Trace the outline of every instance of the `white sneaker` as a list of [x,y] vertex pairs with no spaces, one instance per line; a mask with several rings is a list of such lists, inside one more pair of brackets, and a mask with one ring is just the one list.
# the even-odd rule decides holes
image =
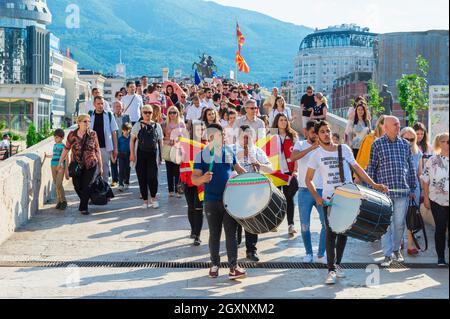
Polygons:
[[295,225],[289,225],[288,233],[290,237],[296,236],[294,235],[298,233],[297,232],[294,226]]
[[336,277],[340,279],[346,278],[345,272],[343,271],[341,267],[337,265],[336,268]]
[[337,277],[336,272],[332,271],[330,273],[329,271],[327,278],[325,282],[325,284],[329,285],[333,285],[336,284],[336,279]]
[[311,255],[305,255],[307,256],[303,257],[303,262],[306,263],[313,263],[313,256]]
[[325,256],[321,257],[317,257],[317,263],[321,264],[325,264],[325,266],[328,262],[327,261],[327,257]]
[[145,203],[142,205],[142,209],[145,210],[146,210],[150,207],[149,204]]
[[385,257],[384,261],[381,263],[381,267],[390,267],[392,263],[392,258],[390,257]]
[[393,260],[399,263],[401,263],[405,262],[405,260],[401,251],[397,251],[399,252],[394,252],[393,255]]
[[160,206],[158,201],[153,201],[152,206],[154,209],[158,209]]

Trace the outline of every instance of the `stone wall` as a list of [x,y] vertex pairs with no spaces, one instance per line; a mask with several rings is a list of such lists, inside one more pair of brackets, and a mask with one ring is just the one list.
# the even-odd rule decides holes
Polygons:
[[0,162],[0,243],[4,241],[21,226],[25,224],[28,220],[42,208],[44,204],[55,198],[55,194],[50,165],[50,159],[44,159],[44,153],[52,154],[53,146],[53,136],[15,156],[4,161]]

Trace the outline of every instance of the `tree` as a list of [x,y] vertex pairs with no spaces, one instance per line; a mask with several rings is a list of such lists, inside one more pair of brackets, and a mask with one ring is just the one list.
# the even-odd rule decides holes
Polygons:
[[368,83],[368,97],[369,95],[368,105],[370,109],[372,116],[373,119],[376,119],[384,113],[385,109],[383,105],[382,106],[383,100],[384,99],[380,97],[379,94],[376,83],[371,80]]
[[26,141],[27,147],[28,148],[38,143],[38,134],[36,128],[33,123],[29,123],[31,124],[29,125],[26,137]]
[[429,68],[429,63],[423,56],[419,55],[416,60],[418,71],[419,69],[419,74],[404,74],[400,80],[397,80],[397,87],[399,94],[399,100],[401,108],[407,113],[408,122],[407,125],[412,126],[417,123],[418,117],[417,112],[421,110],[427,110],[429,106],[428,89],[428,83],[427,79]]

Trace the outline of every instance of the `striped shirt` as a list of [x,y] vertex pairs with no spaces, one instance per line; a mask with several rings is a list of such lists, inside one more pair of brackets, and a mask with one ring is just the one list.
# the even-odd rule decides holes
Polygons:
[[392,198],[399,198],[406,197],[415,192],[416,186],[416,170],[413,161],[412,151],[409,143],[407,140],[397,137],[395,141],[391,141],[386,135],[377,140],[373,143],[367,174],[376,182],[388,186],[391,191],[387,194]]

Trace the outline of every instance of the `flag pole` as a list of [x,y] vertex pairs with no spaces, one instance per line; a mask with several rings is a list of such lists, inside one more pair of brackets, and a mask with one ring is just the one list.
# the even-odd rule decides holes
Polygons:
[[[238,81],[238,66],[236,56],[235,57],[235,80],[237,84]],[[240,52],[239,47],[239,40],[237,36],[237,31],[238,21],[236,17],[236,40],[238,52],[239,50]]]

